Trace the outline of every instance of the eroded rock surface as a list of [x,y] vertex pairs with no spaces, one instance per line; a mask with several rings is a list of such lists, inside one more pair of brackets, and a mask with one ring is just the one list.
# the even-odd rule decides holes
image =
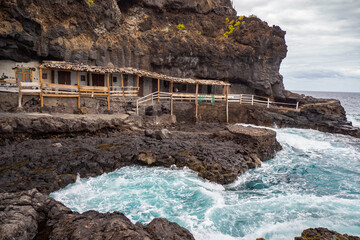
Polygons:
[[295,237],[295,240],[360,240],[360,237],[354,236],[350,236],[346,234],[341,234],[334,231],[329,230],[326,228],[311,228],[304,230],[301,235],[301,237]]
[[193,236],[189,231],[175,223],[170,222],[165,219],[155,219],[146,226],[144,226],[138,223],[134,224],[120,212],[108,213],[100,213],[93,211],[89,211],[82,214],[72,211],[59,202],[46,195],[39,192],[35,189],[26,191],[14,193],[0,193],[0,239],[12,239],[21,240],[42,239],[58,240],[69,239],[87,240],[92,239],[119,239],[152,240],[165,239],[194,240]]
[[[7,191],[17,191],[37,188],[42,192],[49,193],[64,187],[68,184],[74,182],[78,173],[83,177],[96,176],[126,166],[134,164],[170,167],[174,165],[181,167],[188,167],[198,173],[200,177],[222,184],[233,182],[239,175],[250,169],[261,165],[261,162],[274,157],[281,148],[277,141],[275,132],[271,130],[237,126],[231,126],[227,128],[218,124],[205,124],[189,125],[188,129],[182,125],[176,130],[174,125],[168,125],[170,130],[158,128],[144,130],[141,126],[141,122],[136,122],[137,118],[129,119],[112,118],[108,116],[104,119],[90,117],[84,119],[74,115],[73,120],[68,116],[54,118],[47,116],[30,117],[16,114],[14,120],[18,125],[12,125],[12,134],[17,133],[17,138],[5,139],[0,146],[0,187]],[[74,125],[82,126],[81,131],[75,132],[72,127]],[[12,123],[9,117],[7,123]],[[4,126],[0,131],[5,131]],[[22,132],[28,133],[22,136]],[[113,124],[115,120],[117,124]]]

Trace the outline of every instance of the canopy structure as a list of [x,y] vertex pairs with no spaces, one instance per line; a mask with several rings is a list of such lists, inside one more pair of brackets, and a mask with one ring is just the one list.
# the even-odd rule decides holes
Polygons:
[[185,78],[173,77],[153,72],[145,70],[141,70],[129,67],[119,68],[112,67],[94,66],[87,65],[80,63],[75,63],[59,61],[44,61],[40,68],[46,69],[61,70],[71,71],[78,72],[86,72],[98,74],[119,73],[137,75],[157,79],[168,81],[172,81],[174,83],[200,85],[226,86],[230,86],[232,84],[218,80],[195,79],[189,78]]

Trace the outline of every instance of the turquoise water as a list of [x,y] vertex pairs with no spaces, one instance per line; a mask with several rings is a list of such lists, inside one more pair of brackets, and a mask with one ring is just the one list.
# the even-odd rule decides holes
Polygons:
[[275,158],[263,164],[261,168],[248,171],[232,184],[225,186],[209,182],[197,177],[196,173],[186,169],[149,168],[136,166],[123,168],[114,172],[90,179],[79,179],[73,184],[50,195],[74,210],[81,212],[94,209],[103,212],[121,211],[134,222],[149,223],[154,217],[164,217],[179,224],[192,232],[197,240],[219,239],[254,239],[258,237],[264,237],[268,240],[292,239],[301,234],[302,230],[311,227],[325,227],[343,233],[360,236],[360,140],[345,136],[323,133],[313,130],[287,129],[276,129],[278,140],[284,148]]

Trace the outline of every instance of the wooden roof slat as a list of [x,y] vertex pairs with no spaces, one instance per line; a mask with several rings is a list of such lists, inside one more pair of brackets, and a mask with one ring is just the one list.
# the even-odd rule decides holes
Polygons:
[[141,76],[169,81],[173,81],[175,83],[187,84],[212,85],[229,86],[232,84],[218,80],[195,79],[189,78],[185,78],[173,77],[144,70],[141,70],[129,67],[119,68],[110,67],[94,66],[87,65],[80,63],[81,64],[68,62],[58,61],[44,61],[40,68],[48,69],[61,70],[65,70],[79,72],[86,72],[103,74],[110,73],[119,73],[137,75],[141,75]]

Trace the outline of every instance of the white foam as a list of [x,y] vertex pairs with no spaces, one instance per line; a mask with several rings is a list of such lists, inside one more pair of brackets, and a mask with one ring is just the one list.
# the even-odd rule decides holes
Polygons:
[[57,199],[81,212],[91,209],[97,204],[95,209],[103,212],[116,210],[124,212],[133,223],[137,222],[148,223],[155,217],[163,217],[176,222],[190,230],[197,240],[220,239],[224,240],[265,238],[269,240],[279,240],[292,238],[300,234],[303,229],[320,226],[356,235],[360,234],[360,228],[356,219],[360,219],[360,197],[358,192],[360,180],[360,155],[357,146],[359,141],[352,138],[322,133],[314,130],[292,129],[274,129],[284,148],[273,160],[263,163],[261,168],[253,169],[242,175],[234,183],[224,186],[199,178],[195,172],[187,168],[181,169],[148,168],[135,166],[123,168],[112,173],[89,179],[77,179],[76,184],[52,194]]

